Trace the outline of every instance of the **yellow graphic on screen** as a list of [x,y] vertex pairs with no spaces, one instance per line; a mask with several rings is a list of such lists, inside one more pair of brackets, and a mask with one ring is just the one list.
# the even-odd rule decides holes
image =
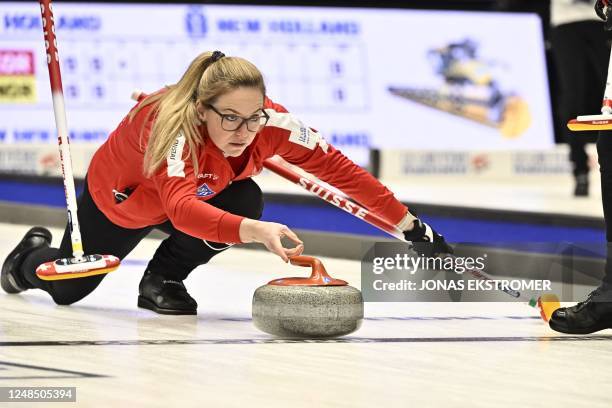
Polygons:
[[503,91],[491,72],[490,67],[491,63],[480,61],[477,57],[477,44],[469,39],[460,42],[452,43],[446,46],[429,50],[428,57],[434,68],[436,75],[440,76],[444,81],[443,85],[437,89],[393,86],[388,87],[389,92],[397,96],[498,129],[503,136],[509,138],[516,138],[522,135],[531,125],[532,119],[528,104],[521,96],[511,92]]
[[37,101],[36,88],[36,82],[34,64],[34,55],[32,51],[26,50],[0,50],[0,104],[34,103]]

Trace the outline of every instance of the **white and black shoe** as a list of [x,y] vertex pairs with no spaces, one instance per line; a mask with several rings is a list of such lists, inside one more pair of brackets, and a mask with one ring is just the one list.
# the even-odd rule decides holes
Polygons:
[[50,231],[43,227],[32,227],[25,235],[19,243],[6,258],[3,264],[0,276],[0,285],[5,292],[11,294],[15,294],[33,287],[28,283],[22,275],[20,268],[27,255],[36,249],[50,246],[52,239]]

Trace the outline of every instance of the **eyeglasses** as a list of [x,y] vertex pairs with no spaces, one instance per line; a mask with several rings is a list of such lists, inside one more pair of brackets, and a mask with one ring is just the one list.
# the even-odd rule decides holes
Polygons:
[[261,114],[256,114],[246,118],[244,118],[235,114],[224,114],[218,111],[215,107],[210,104],[207,104],[208,107],[221,117],[221,126],[223,130],[230,131],[236,131],[244,124],[246,124],[247,129],[252,132],[256,132],[267,123],[270,117],[266,112],[262,110]]

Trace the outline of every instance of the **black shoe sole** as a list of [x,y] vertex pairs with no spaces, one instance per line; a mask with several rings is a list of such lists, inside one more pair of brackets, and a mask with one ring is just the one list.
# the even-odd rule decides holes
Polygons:
[[567,334],[591,334],[595,332],[607,329],[612,328],[612,325],[603,323],[590,327],[586,328],[575,328],[571,329],[567,326],[556,323],[554,320],[550,320],[549,323],[550,328],[556,331]]
[[0,274],[0,285],[5,292],[11,294],[20,293],[28,288],[21,288],[17,283],[17,279],[10,273],[21,265],[15,265],[17,253],[21,261],[32,251],[43,246],[37,246],[24,249],[21,247],[24,241],[32,237],[37,236],[46,240],[46,246],[50,245],[52,238],[51,233],[46,228],[40,227],[34,227],[27,231],[22,239],[5,259]]
[[14,279],[10,279],[8,270],[10,270],[10,267],[5,267],[6,263],[5,263],[2,268],[0,275],[0,286],[3,290],[5,292],[9,294],[16,294],[22,292],[23,290],[15,284]]
[[574,192],[574,196],[577,197],[588,197],[589,195],[589,191],[587,190],[575,190]]
[[155,303],[148,299],[142,296],[139,296],[137,305],[141,308],[147,309],[155,312],[159,314],[172,315],[196,315],[198,310],[193,309],[191,310],[175,309],[159,308]]

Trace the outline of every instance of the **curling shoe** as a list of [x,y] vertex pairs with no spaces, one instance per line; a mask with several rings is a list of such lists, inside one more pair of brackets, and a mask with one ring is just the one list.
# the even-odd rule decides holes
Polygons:
[[181,281],[171,280],[153,273],[147,270],[140,282],[139,287],[138,307],[148,309],[160,314],[177,315],[195,315],[197,312],[197,303],[188,293],[185,286]]
[[36,249],[50,246],[53,237],[48,229],[41,227],[32,227],[25,235],[15,248],[9,254],[4,261],[0,275],[0,284],[5,293],[14,294],[33,288],[25,279],[22,275],[20,268],[27,255]]
[[560,308],[554,311],[549,322],[550,328],[559,332],[571,334],[588,334],[608,328],[612,328],[612,284],[602,283],[603,284],[589,294],[586,300],[568,308]]

